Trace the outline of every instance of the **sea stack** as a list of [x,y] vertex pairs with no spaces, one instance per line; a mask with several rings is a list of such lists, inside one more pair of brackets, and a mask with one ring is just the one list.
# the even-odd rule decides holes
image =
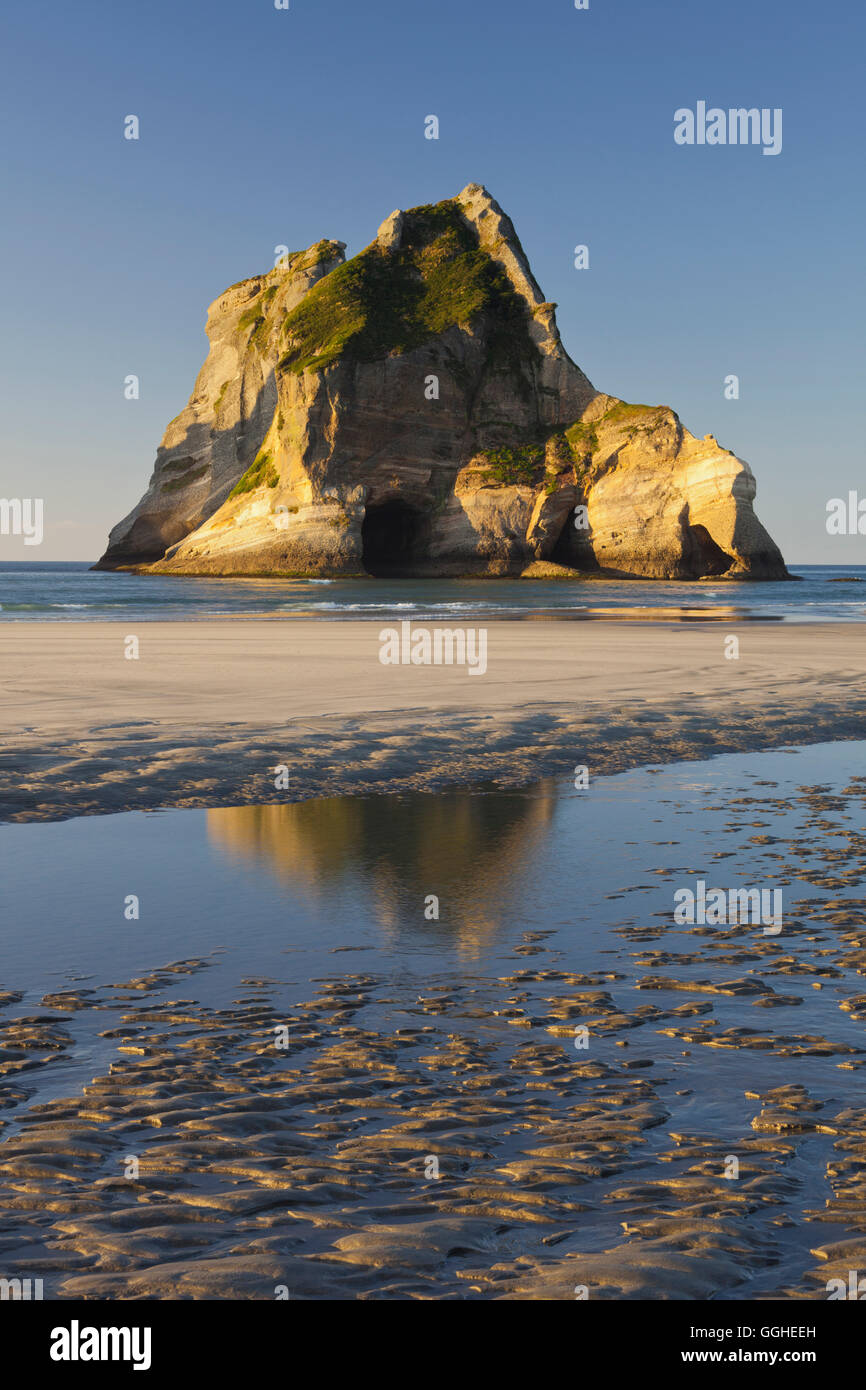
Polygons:
[[415,575],[419,576],[602,575],[667,579],[732,578],[776,579],[788,576],[781,553],[752,510],[756,482],[749,466],[710,437],[695,438],[667,406],[634,405],[598,391],[564,351],[553,304],[544,299],[510,220],[481,185],[472,184],[451,200],[390,214],[372,244],[347,262],[344,243],[326,240],[227,290],[212,304],[206,326],[211,348],[186,409],[167,427],[148,489],[134,510],[114,528],[98,568],[195,575]]

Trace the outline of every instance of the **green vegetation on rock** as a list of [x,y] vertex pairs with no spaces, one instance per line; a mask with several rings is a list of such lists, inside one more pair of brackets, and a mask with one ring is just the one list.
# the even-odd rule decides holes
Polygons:
[[534,360],[536,352],[528,331],[529,316],[524,302],[485,251],[481,250],[470,227],[463,220],[454,200],[413,209],[405,214],[400,247],[386,250],[375,244],[325,276],[287,316],[282,328],[288,345],[279,368],[297,373],[323,369],[343,354],[365,362],[390,354],[410,351],[455,325],[468,323],[484,312],[491,318],[490,361],[504,369]]
[[571,449],[576,465],[586,464],[594,451],[598,446],[598,437],[594,425],[577,422],[565,431],[565,436]]
[[600,422],[606,427],[616,427],[622,429],[630,442],[639,434],[650,435],[672,415],[669,409],[662,406],[653,407],[619,402],[607,411]]
[[261,296],[257,295],[251,305],[240,314],[238,321],[238,329],[243,330],[253,327],[263,317],[261,309]]
[[494,450],[486,450],[482,456],[491,466],[483,471],[483,480],[511,486],[524,485],[531,486],[536,482],[540,469],[544,462],[544,449],[535,444],[518,448],[501,447]]
[[214,402],[214,421],[220,413],[220,411],[222,404],[222,399],[228,390],[228,381],[224,381],[220,387],[220,392]]
[[238,320],[238,326],[239,330],[252,329],[249,341],[260,353],[264,349],[270,328],[267,315],[271,302],[277,292],[277,285],[272,285],[255,296],[254,301],[240,316]]
[[229,494],[230,498],[250,492],[262,486],[273,488],[279,484],[279,474],[269,451],[261,451],[239,480]]
[[334,259],[339,256],[342,248],[335,240],[324,239],[295,259],[297,263],[292,266],[293,270],[298,271],[309,268],[324,261]]
[[659,406],[655,407],[618,401],[592,422],[577,421],[565,431],[565,437],[573,455],[576,481],[585,489],[590,482],[595,481],[624,446],[633,442],[638,435],[651,436],[665,423],[676,423],[676,417],[667,407]]
[[601,418],[608,425],[629,425],[642,421],[646,423],[648,418],[654,418],[661,412],[665,412],[665,407],[652,407],[641,404],[633,404],[623,401],[619,401],[608,409]]
[[564,432],[560,430],[550,436],[547,443],[546,462],[548,477],[547,489],[549,493],[555,490],[561,475],[567,473],[573,478],[574,474],[574,456],[572,448]]

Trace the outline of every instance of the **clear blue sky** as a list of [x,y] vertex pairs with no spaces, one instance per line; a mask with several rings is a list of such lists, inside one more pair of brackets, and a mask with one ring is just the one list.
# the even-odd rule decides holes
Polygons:
[[[546,297],[556,301],[565,346],[598,388],[631,400],[672,405],[695,434],[710,432],[752,464],[758,479],[758,512],[792,563],[866,560],[866,540],[825,534],[826,499],[866,485],[860,412],[864,375],[863,7],[854,0],[701,0],[591,0],[588,12],[565,0],[294,0],[286,12],[269,0],[171,0],[22,3],[5,10],[0,47],[4,210],[0,225],[2,447],[0,496],[44,496],[47,538],[40,549],[2,538],[3,559],[96,558],[110,528],[144,492],[164,425],[185,405],[206,350],[205,308],[228,284],[271,267],[276,244],[300,250],[323,236],[344,240],[350,255],[367,245],[389,211],[453,195],[471,180],[484,183],[512,217]],[[673,113],[700,100],[711,105],[783,108],[783,150],[777,158],[752,147],[677,147]],[[141,400],[125,402],[122,380],[131,372],[141,378]],[[740,376],[740,400],[725,401],[722,383],[729,372]],[[590,245],[590,270],[573,269],[575,244]],[[127,114],[141,117],[140,141],[122,138]],[[439,142],[423,138],[429,113],[442,122]]]

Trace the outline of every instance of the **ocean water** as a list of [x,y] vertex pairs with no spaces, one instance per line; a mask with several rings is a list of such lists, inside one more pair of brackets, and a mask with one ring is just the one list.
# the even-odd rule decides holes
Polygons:
[[540,616],[574,620],[634,615],[679,620],[866,621],[866,566],[804,566],[791,568],[801,582],[675,581],[588,580],[579,582],[500,579],[263,579],[174,577],[91,571],[88,563],[0,562],[0,621],[32,620],[158,620],[264,615],[290,618],[353,619],[403,617],[418,621],[464,617],[517,618]]

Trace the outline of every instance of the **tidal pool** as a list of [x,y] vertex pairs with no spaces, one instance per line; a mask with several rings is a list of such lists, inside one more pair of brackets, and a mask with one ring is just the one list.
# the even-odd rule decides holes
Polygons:
[[[300,1297],[570,1297],[825,1297],[839,1241],[866,1226],[866,1090],[865,1086],[864,745],[840,743],[647,769],[575,787],[544,783],[524,791],[333,799],[278,806],[137,813],[0,827],[4,919],[0,1003],[0,1172],[14,1197],[0,1200],[0,1250],[10,1271],[46,1278],[52,1297],[272,1297],[278,1284]],[[702,883],[710,889],[752,888],[782,895],[781,931],[754,921],[675,921],[675,895]],[[134,1179],[118,1165],[132,1154],[140,1164]]]

